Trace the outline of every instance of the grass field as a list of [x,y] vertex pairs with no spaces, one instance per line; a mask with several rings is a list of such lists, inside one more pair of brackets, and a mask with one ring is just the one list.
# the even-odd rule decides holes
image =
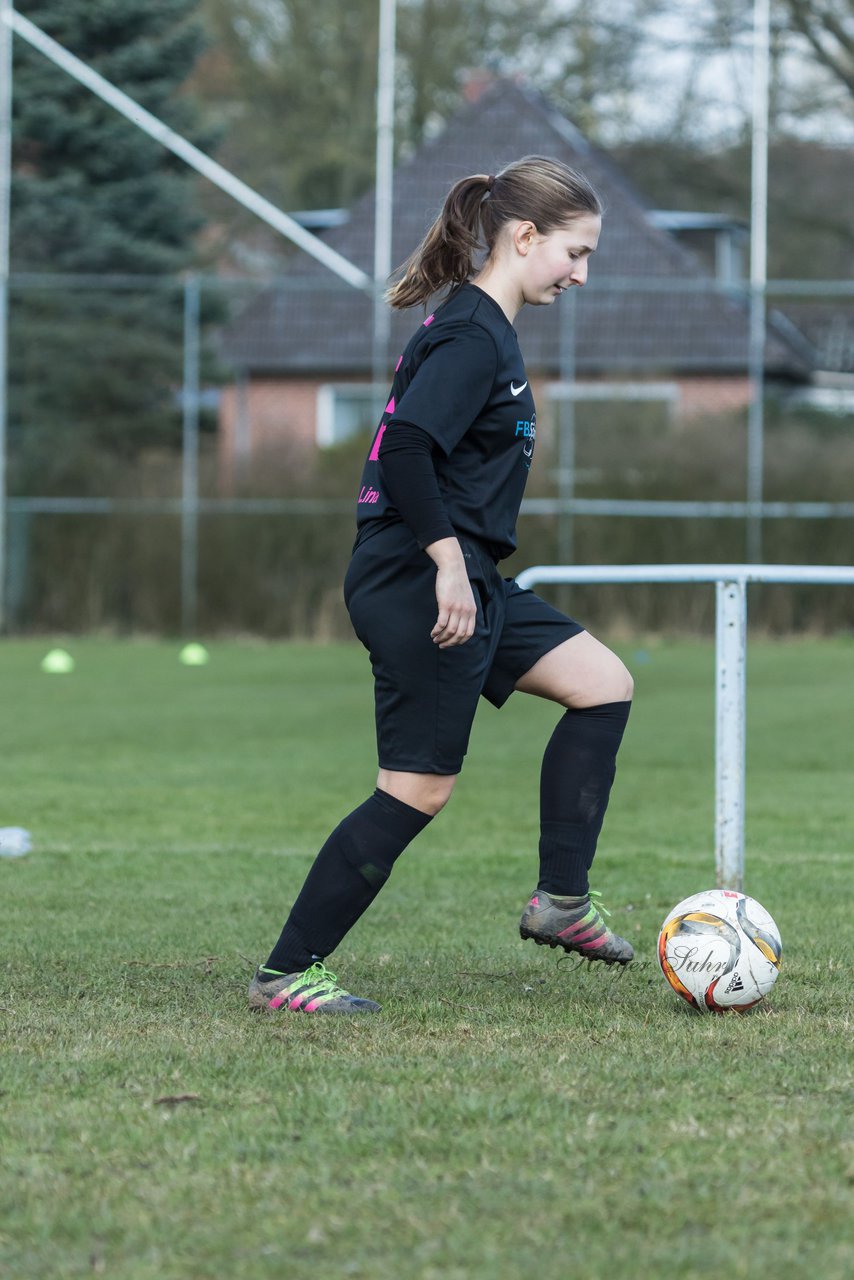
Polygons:
[[749,1016],[697,1016],[665,986],[653,958],[659,922],[678,899],[712,884],[713,650],[700,642],[617,646],[635,673],[638,694],[593,878],[639,957],[626,972],[578,964],[518,939],[517,918],[535,879],[538,760],[557,711],[520,695],[501,713],[482,707],[466,769],[450,806],[405,856],[380,899],[329,962],[350,990],[381,1000],[383,1014],[359,1020],[250,1015],[244,992],[326,832],[372,788],[375,762],[369,673],[360,648],[218,644],[206,669],[180,668],[176,644],[73,642],[74,675],[42,675],[43,642],[4,642],[0,648],[1,824],[31,828],[35,850],[22,860],[1,860],[0,1274],[13,1280],[94,1276],[148,1280],[508,1279],[528,1275],[842,1280],[853,1275],[851,1101],[854,640],[751,645],[749,651],[747,891],[768,906],[783,932],[784,970],[770,999]]

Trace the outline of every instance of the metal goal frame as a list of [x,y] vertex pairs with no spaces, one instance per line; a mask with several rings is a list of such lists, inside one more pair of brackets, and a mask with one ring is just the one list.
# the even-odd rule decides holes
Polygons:
[[816,566],[749,564],[669,564],[661,565],[537,565],[524,570],[516,579],[523,589],[545,584],[714,583],[716,588],[715,862],[718,887],[743,891],[745,852],[745,796],[747,585],[751,583],[771,583],[854,586],[854,566]]

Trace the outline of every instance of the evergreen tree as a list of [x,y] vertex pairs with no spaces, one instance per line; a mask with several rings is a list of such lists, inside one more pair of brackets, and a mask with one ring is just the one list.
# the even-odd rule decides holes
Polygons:
[[[181,293],[179,285],[108,290],[93,283],[73,285],[65,281],[22,282],[12,292],[10,323],[10,410],[12,475],[17,488],[43,493],[87,485],[91,491],[108,483],[102,463],[110,454],[133,458],[147,445],[175,442],[179,425],[175,394],[181,379]],[[13,158],[11,258],[13,272],[54,275],[119,273],[131,275],[176,273],[194,264],[200,219],[195,207],[195,177],[187,166],[19,38],[14,47]],[[203,147],[213,140],[201,134],[194,102],[181,91],[205,42],[192,0],[25,0],[17,6],[32,21],[142,105]]]

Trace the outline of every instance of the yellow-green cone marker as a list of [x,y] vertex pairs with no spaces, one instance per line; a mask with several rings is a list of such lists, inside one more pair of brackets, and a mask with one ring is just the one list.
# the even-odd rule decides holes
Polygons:
[[45,673],[54,674],[66,674],[72,672],[76,666],[74,660],[68,652],[59,647],[48,652],[42,660],[41,668]]
[[206,665],[209,660],[209,656],[208,652],[204,646],[198,643],[189,643],[182,648],[179,657],[181,663],[187,666],[199,666]]

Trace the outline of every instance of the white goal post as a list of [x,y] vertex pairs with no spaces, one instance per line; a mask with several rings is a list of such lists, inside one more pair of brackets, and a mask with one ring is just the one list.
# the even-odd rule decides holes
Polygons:
[[746,691],[747,613],[746,594],[747,583],[775,583],[854,586],[854,566],[822,566],[742,564],[667,564],[594,566],[538,565],[523,571],[516,579],[523,588],[547,584],[663,583],[715,583],[716,589],[715,863],[718,887],[743,891],[744,880],[745,843],[744,838],[745,798]]

